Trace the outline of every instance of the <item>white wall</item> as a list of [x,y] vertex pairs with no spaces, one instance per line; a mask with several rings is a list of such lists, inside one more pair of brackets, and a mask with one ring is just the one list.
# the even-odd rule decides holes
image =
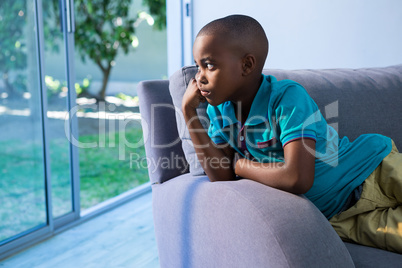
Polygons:
[[166,6],[167,18],[167,43],[168,65],[168,76],[172,75],[172,74],[182,66],[183,59],[182,58],[182,38],[181,40],[182,32],[181,25],[182,25],[181,2],[180,0],[166,0],[167,8]]
[[[205,24],[214,19],[233,14],[245,14],[254,17],[263,25],[270,42],[270,49],[265,68],[295,69],[306,68],[328,68],[343,67],[350,68],[387,66],[402,63],[402,1],[398,0],[288,0],[277,1],[271,0],[266,1],[250,0],[193,0],[193,27],[195,35]],[[168,0],[168,75],[181,67],[181,58],[179,46],[181,41],[180,30],[180,0]],[[183,42],[192,42],[190,39]]]

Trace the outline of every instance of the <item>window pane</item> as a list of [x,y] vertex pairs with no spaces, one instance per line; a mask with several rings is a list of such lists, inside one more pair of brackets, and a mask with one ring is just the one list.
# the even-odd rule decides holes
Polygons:
[[37,55],[36,50],[33,1],[17,0],[13,1],[0,1],[0,72],[1,76],[0,87],[0,202],[0,242],[27,230],[46,224],[47,220],[46,211],[43,137],[42,132],[41,107]]

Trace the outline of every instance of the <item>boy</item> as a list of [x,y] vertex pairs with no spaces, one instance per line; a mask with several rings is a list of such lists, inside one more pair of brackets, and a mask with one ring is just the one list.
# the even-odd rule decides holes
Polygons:
[[[262,71],[268,52],[268,41],[262,26],[250,16],[234,15],[213,21],[202,28],[194,42],[193,53],[198,72],[189,84],[183,97],[182,110],[199,160],[211,181],[230,180],[240,177],[256,181],[272,187],[296,194],[303,194],[312,201],[329,220],[342,239],[401,253],[402,247],[402,154],[399,154],[391,139],[377,134],[363,135],[351,143],[346,137],[339,139],[337,132],[325,122],[317,106],[300,84],[289,80],[277,81],[274,77],[262,75]],[[204,131],[195,109],[204,101],[208,102],[207,114],[211,118],[208,133]]]

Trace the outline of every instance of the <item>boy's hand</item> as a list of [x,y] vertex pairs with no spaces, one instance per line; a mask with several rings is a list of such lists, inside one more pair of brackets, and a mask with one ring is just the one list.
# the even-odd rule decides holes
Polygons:
[[[182,99],[182,111],[197,157],[202,165],[202,166],[210,181],[216,181],[231,180],[235,178],[234,170],[231,164],[234,154],[231,147],[220,148],[213,143],[207,132],[202,125],[196,110],[201,102],[205,102],[206,100],[201,94],[196,81],[193,77],[190,82]],[[219,160],[218,165],[215,160]]]
[[234,153],[233,162],[232,161],[233,166],[233,170],[235,170],[236,164],[238,161],[239,160],[243,158],[240,154],[241,153],[239,153],[235,151]]
[[183,111],[194,110],[198,107],[201,102],[205,102],[206,100],[201,94],[197,85],[197,81],[193,78],[192,78],[189,83],[185,93],[183,97],[182,104],[182,109]]

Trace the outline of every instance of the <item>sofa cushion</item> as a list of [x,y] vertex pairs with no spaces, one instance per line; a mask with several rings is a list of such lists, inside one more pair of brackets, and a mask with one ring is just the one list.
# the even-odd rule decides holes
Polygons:
[[402,254],[399,254],[379,249],[360,245],[349,243],[345,243],[346,246],[352,258],[356,268],[381,268],[402,267]]
[[[183,96],[187,88],[190,79],[194,77],[197,71],[196,66],[188,66],[190,67],[185,67],[177,71],[170,77],[169,82],[169,90],[172,97],[173,104],[176,108],[176,121],[179,135],[182,141],[182,147],[185,154],[186,159],[189,164],[190,168],[190,173],[193,175],[205,175],[204,171],[198,160],[191,140],[190,135],[185,122],[183,115],[181,111],[182,101]],[[209,125],[209,121],[208,117],[206,113],[207,102],[205,102],[200,104],[199,108],[197,109],[197,113],[200,118],[202,118],[201,122],[206,130]]]

